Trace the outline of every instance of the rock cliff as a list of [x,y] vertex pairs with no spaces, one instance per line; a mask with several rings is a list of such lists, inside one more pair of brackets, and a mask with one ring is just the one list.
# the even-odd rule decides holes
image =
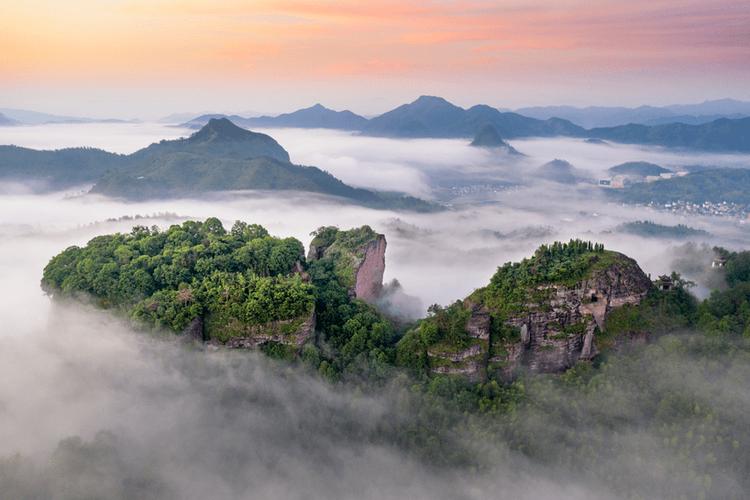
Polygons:
[[372,302],[376,300],[382,291],[383,285],[383,278],[385,267],[385,252],[387,243],[384,235],[380,234],[374,239],[367,243],[362,250],[363,256],[357,268],[356,273],[354,289],[354,296],[368,302]]
[[[621,254],[602,250],[578,256],[568,264],[571,268],[580,267],[574,279],[569,275],[560,280],[534,279],[534,273],[545,264],[531,260],[520,265],[502,267],[489,286],[476,291],[467,298],[439,311],[407,336],[420,335],[425,348],[429,370],[433,373],[462,375],[474,380],[493,378],[511,380],[519,370],[544,373],[565,371],[580,360],[590,360],[599,353],[599,340],[605,333],[605,322],[611,311],[627,304],[638,305],[653,287],[650,280],[633,260]],[[642,335],[626,339],[615,339],[618,344],[644,341]],[[524,276],[527,284],[507,280],[507,275]],[[559,269],[558,261],[550,268]]]
[[498,370],[501,378],[509,378],[522,366],[533,372],[539,373],[563,371],[571,367],[579,360],[589,360],[598,354],[597,335],[603,332],[606,318],[612,310],[627,304],[638,305],[652,287],[651,281],[633,260],[619,253],[617,259],[605,269],[597,270],[589,277],[571,286],[554,284],[540,285],[535,289],[543,299],[529,302],[525,312],[509,316],[504,324],[519,330],[519,340],[515,342],[497,342],[489,362],[491,369]]
[[316,317],[314,309],[308,315],[293,319],[275,321],[258,325],[249,325],[238,322],[227,325],[221,338],[210,338],[205,341],[210,345],[230,348],[253,349],[259,349],[270,343],[282,345],[289,348],[293,351],[299,351],[306,342],[314,336],[316,323]]
[[308,261],[330,259],[333,263],[336,274],[340,282],[348,288],[351,296],[371,303],[377,300],[383,290],[383,277],[385,269],[385,254],[387,243],[384,235],[375,232],[368,225],[356,229],[342,231],[334,227],[324,227],[317,230],[314,234],[307,257]]

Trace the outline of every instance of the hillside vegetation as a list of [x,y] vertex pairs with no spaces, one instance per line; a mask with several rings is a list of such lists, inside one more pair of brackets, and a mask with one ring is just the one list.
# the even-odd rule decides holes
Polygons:
[[193,197],[204,193],[247,190],[294,190],[335,196],[347,201],[378,209],[396,209],[426,212],[440,210],[439,206],[400,193],[378,192],[349,186],[325,171],[313,166],[302,166],[291,163],[288,152],[270,136],[242,129],[225,118],[214,118],[188,138],[160,141],[130,155],[117,155],[100,150],[85,148],[50,151],[38,151],[10,146],[0,146],[0,179],[37,183],[39,188],[58,189],[85,184],[94,184],[91,193],[135,200],[171,197]]
[[650,183],[642,183],[634,184],[622,190],[612,190],[608,193],[621,200],[632,203],[672,203],[678,201],[697,203],[709,202],[714,203],[724,202],[742,204],[750,204],[750,170],[738,168],[726,168],[697,171],[684,176],[658,180]]
[[[314,300],[312,287],[292,272],[303,257],[304,248],[298,240],[291,238],[282,239],[271,237],[262,226],[237,223],[227,232],[218,219],[208,219],[204,222],[187,222],[164,231],[136,226],[130,234],[116,234],[96,237],[84,247],[70,247],[52,259],[45,268],[42,281],[43,289],[54,295],[92,298],[99,306],[120,310],[142,325],[180,332],[201,315],[230,316],[248,324],[261,324],[276,320],[296,318],[311,312]],[[208,330],[209,337],[217,336],[218,330]]]
[[[600,337],[614,347],[557,375],[534,375],[522,372],[510,382],[492,378],[476,381],[460,375],[435,373],[424,369],[436,360],[415,347],[466,343],[468,323],[480,303],[489,308],[494,319],[524,311],[530,301],[551,305],[554,298],[543,293],[551,284],[569,287],[612,269],[624,276],[634,261],[594,243],[578,241],[541,246],[531,258],[499,267],[487,286],[448,307],[431,306],[429,316],[415,325],[397,326],[371,306],[351,298],[336,268],[339,255],[334,251],[306,264],[298,240],[273,238],[262,227],[238,222],[227,232],[216,218],[201,222],[190,222],[162,231],[137,227],[130,233],[96,237],[83,248],[71,247],[52,259],[44,271],[43,287],[54,296],[86,296],[99,305],[129,314],[138,325],[163,327],[178,333],[197,314],[215,315],[220,320],[208,323],[212,336],[231,336],[236,320],[256,324],[308,314],[314,308],[318,332],[294,353],[276,347],[263,350],[270,356],[281,357],[335,384],[390,396],[409,419],[385,415],[377,429],[361,430],[368,440],[401,448],[435,466],[484,470],[511,456],[522,457],[586,480],[608,479],[608,488],[627,498],[743,498],[750,485],[745,471],[750,470],[745,400],[731,396],[750,382],[750,253],[715,249],[727,264],[721,270],[729,287],[699,304],[688,292],[691,285],[676,275],[660,278],[640,303],[620,306],[609,315]],[[324,226],[313,235],[317,246],[339,245],[343,254],[375,236],[367,227],[346,231]],[[619,352],[613,339],[648,330],[655,335],[650,343]],[[490,327],[494,337],[517,343],[519,332],[493,320]]]

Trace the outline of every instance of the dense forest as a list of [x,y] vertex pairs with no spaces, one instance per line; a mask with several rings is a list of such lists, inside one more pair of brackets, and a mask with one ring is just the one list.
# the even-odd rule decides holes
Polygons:
[[[264,227],[237,222],[228,232],[217,218],[200,222],[191,221],[162,230],[137,226],[128,234],[105,235],[94,238],[84,248],[70,247],[52,259],[44,271],[42,283],[44,289],[53,295],[91,297],[99,306],[122,310],[139,324],[181,332],[196,318],[207,312],[213,318],[231,317],[248,324],[262,324],[270,321],[296,318],[311,312],[314,300],[311,287],[293,272],[304,251],[301,242],[292,238],[281,239],[270,237]],[[228,321],[215,322],[217,330]]]
[[[306,262],[299,240],[273,238],[260,226],[238,222],[227,232],[216,218],[161,230],[136,227],[131,233],[96,237],[84,248],[71,247],[54,258],[44,271],[43,287],[54,295],[92,297],[99,305],[124,311],[138,324],[180,331],[196,315],[206,312],[257,324],[316,311],[318,334],[299,350],[266,347],[265,351],[333,384],[374,394],[388,393],[411,418],[386,420],[376,429],[364,430],[367,439],[399,447],[437,467],[464,467],[477,471],[488,469],[506,453],[519,453],[540,464],[565,464],[560,472],[581,474],[583,480],[605,480],[611,489],[629,498],[742,498],[750,483],[735,480],[750,468],[750,432],[740,406],[732,403],[729,386],[750,383],[750,252],[715,251],[725,265],[714,272],[723,274],[727,286],[700,303],[689,293],[692,284],[676,274],[661,277],[640,305],[622,307],[608,317],[602,340],[645,329],[654,333],[651,343],[620,352],[607,351],[560,374],[535,375],[522,373],[512,381],[489,379],[478,382],[459,377],[427,373],[408,343],[463,339],[466,334],[467,311],[460,302],[444,307],[433,305],[425,319],[415,324],[401,324],[349,294],[348,285],[336,268],[337,252]],[[476,295],[501,307],[517,300],[519,291],[547,282],[571,283],[622,257],[598,244],[577,240],[541,246],[531,258],[499,267],[488,286]],[[342,249],[353,249],[374,235],[368,227],[348,232],[325,226],[313,233],[315,244],[326,246],[339,239]]]

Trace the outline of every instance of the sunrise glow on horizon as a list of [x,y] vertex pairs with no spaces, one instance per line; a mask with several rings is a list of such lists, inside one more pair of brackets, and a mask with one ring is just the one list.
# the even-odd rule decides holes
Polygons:
[[[384,1],[379,2],[276,0],[210,2],[194,0],[69,1],[33,0],[3,6],[0,17],[0,94],[10,101],[38,107],[48,105],[57,95],[68,95],[70,104],[93,105],[117,97],[108,112],[127,111],[124,99],[148,96],[145,110],[161,102],[163,109],[184,107],[227,107],[239,101],[241,108],[286,110],[322,99],[330,105],[373,113],[423,93],[438,93],[466,105],[479,102],[510,107],[531,104],[595,104],[606,99],[620,105],[720,97],[750,98],[745,82],[750,80],[750,8],[745,0],[687,1],[670,0],[600,1]],[[618,102],[617,96],[628,89],[628,101]],[[222,89],[218,97],[208,89]]]

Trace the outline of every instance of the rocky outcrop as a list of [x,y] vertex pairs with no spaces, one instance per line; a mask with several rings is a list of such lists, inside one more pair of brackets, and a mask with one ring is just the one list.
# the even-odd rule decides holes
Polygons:
[[258,325],[245,325],[238,322],[227,327],[232,331],[232,335],[225,339],[207,339],[208,345],[239,349],[259,349],[264,345],[270,343],[282,344],[298,351],[310,339],[315,335],[316,317],[314,309],[308,316],[292,319],[275,321]]
[[384,235],[378,234],[376,239],[367,243],[362,250],[363,256],[357,268],[355,273],[354,296],[368,302],[374,302],[379,296],[383,287],[383,279],[385,268],[385,262],[386,240]]
[[[593,272],[590,276],[573,285],[547,284],[536,286],[528,296],[534,297],[524,305],[523,310],[498,318],[506,332],[510,331],[514,333],[510,338],[494,333],[492,327],[493,312],[485,306],[465,299],[464,306],[470,312],[465,329],[472,343],[469,348],[456,352],[428,350],[431,362],[431,370],[435,373],[462,374],[476,381],[491,376],[506,380],[511,379],[521,368],[536,373],[560,372],[568,369],[580,360],[590,360],[598,354],[597,337],[604,329],[606,319],[611,311],[627,304],[639,304],[653,286],[650,280],[632,259],[616,253],[617,257],[610,266]],[[618,346],[632,342],[643,342],[643,334],[617,340]]]
[[491,317],[488,310],[480,305],[474,304],[467,300],[464,305],[472,311],[466,324],[466,331],[469,337],[467,344],[459,347],[433,346],[426,351],[430,360],[431,369],[434,373],[465,376],[473,381],[479,381],[486,378],[488,357],[490,345]]
[[346,231],[342,231],[334,227],[320,228],[311,242],[307,258],[309,262],[325,259],[331,259],[340,282],[349,289],[350,296],[372,303],[376,302],[382,292],[385,267],[385,255],[387,243],[384,235],[375,232],[368,225]]

